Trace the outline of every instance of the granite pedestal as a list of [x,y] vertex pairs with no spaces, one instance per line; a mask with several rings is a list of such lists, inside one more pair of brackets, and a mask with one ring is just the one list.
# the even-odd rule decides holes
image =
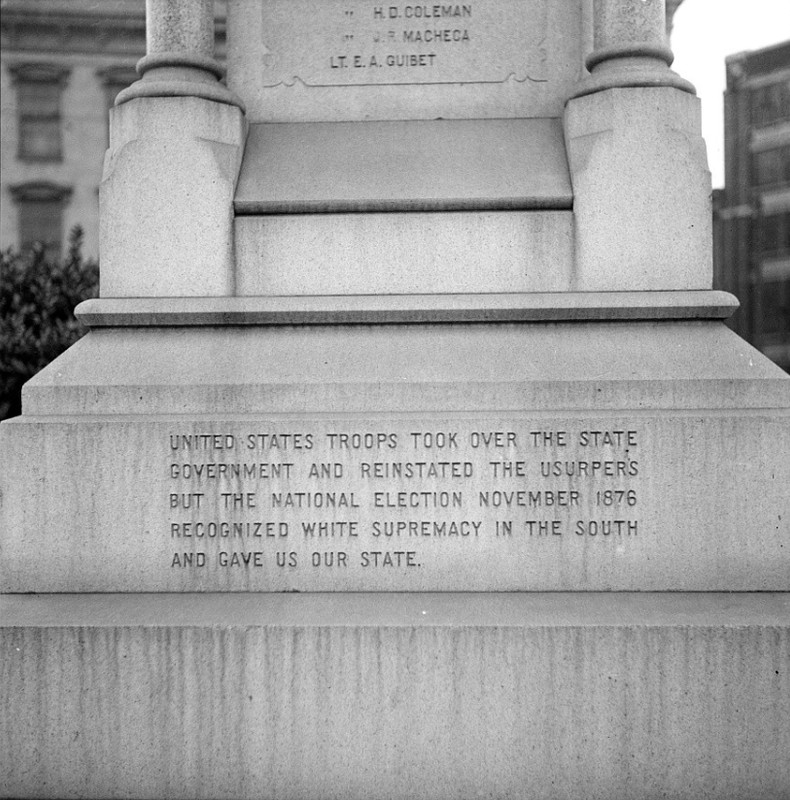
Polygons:
[[227,86],[212,55],[211,2],[148,0],[149,52],[114,109],[102,190],[101,296],[76,310],[91,332],[24,387],[23,415],[0,426],[3,467],[0,507],[0,796],[11,798],[602,798],[781,799],[790,792],[790,378],[723,325],[738,301],[711,288],[710,186],[694,88],[670,70],[661,0],[513,0],[437,5],[229,0]]

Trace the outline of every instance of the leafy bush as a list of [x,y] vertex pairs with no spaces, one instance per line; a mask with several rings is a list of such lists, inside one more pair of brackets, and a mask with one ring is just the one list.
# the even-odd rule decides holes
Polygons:
[[76,226],[70,233],[68,254],[64,260],[51,259],[43,247],[35,247],[29,252],[21,253],[10,250],[0,253],[0,420],[21,413],[21,389],[23,384],[83,335],[87,330],[73,315],[73,308],[83,300],[98,295],[98,264],[94,261],[84,260],[81,253],[83,230]]

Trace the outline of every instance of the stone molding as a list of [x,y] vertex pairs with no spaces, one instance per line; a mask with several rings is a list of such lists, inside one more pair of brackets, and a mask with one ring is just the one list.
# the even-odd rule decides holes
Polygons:
[[52,83],[64,86],[71,71],[69,67],[45,62],[20,62],[8,63],[7,68],[14,83]]
[[[146,38],[144,4],[139,3],[139,13],[109,14],[100,8],[94,11],[88,9],[77,11],[55,8],[43,10],[27,5],[8,8],[4,7],[0,29],[0,43],[4,52],[61,53],[80,55],[111,55],[138,58],[144,54],[146,49]],[[223,13],[215,18],[215,51],[218,58],[223,59],[225,52],[225,19]]]
[[71,187],[66,186],[47,181],[30,181],[10,186],[9,190],[15,202],[65,202],[71,195],[73,191]]
[[89,327],[141,327],[324,324],[376,324],[439,322],[542,322],[614,320],[722,319],[730,316],[738,306],[737,298],[725,292],[711,291],[666,292],[586,292],[489,294],[485,295],[333,296],[188,298],[106,298],[86,300],[77,307],[76,316]]

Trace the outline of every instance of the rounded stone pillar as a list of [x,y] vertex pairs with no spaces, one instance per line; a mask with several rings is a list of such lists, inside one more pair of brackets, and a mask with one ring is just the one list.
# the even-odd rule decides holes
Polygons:
[[146,0],[146,22],[147,54],[136,65],[141,79],[117,95],[116,106],[138,97],[162,97],[193,96],[242,107],[241,101],[219,81],[224,75],[223,67],[214,59],[214,0]]
[[147,55],[160,55],[170,53],[184,53],[213,58],[214,46],[213,0],[146,0],[147,28]]
[[594,48],[585,61],[590,74],[582,80],[572,96],[578,96],[612,88],[658,86],[673,87],[695,95],[695,87],[670,69],[673,57],[667,41],[665,0],[594,0]]

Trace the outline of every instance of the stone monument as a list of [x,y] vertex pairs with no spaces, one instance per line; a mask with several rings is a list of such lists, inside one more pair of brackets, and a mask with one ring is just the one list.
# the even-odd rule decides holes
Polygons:
[[0,789],[3,797],[164,798],[787,798],[790,782],[790,379],[723,325],[735,298],[711,290],[710,185],[694,87],[670,70],[662,0],[477,0],[458,4],[335,0],[228,0],[228,80],[214,60],[211,0],[148,0],[148,54],[139,64],[140,79],[116,100],[101,192],[101,293],[76,311],[91,332],[24,387],[23,415],[2,425]]

